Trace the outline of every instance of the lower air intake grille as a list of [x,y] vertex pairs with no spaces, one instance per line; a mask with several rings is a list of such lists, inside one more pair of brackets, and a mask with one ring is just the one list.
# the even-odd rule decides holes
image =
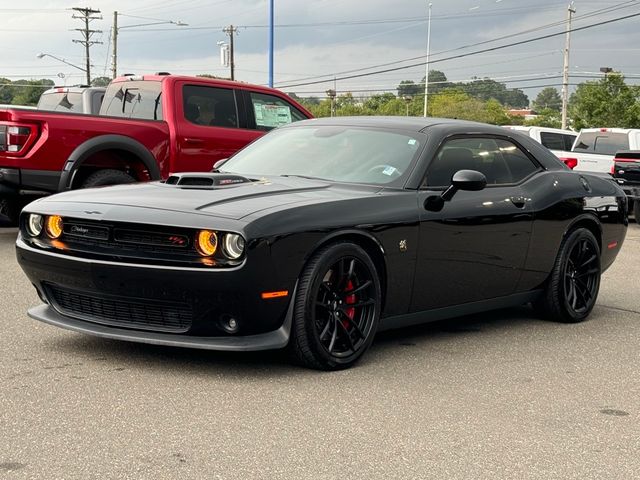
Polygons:
[[80,292],[55,285],[50,284],[46,286],[50,298],[55,308],[65,315],[96,323],[120,327],[174,333],[184,333],[190,329],[192,322],[193,315],[191,307],[187,304],[170,302],[161,302],[154,300],[101,295],[93,293]]

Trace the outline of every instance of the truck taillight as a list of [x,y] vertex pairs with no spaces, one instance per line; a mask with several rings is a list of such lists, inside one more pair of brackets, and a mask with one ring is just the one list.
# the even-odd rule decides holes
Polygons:
[[560,157],[560,160],[571,169],[573,170],[578,164],[578,160],[577,158],[569,157]]
[[7,128],[6,139],[6,147],[8,152],[16,153],[21,151],[28,141],[30,137],[31,133],[31,127],[25,127],[11,126]]
[[25,153],[28,148],[33,142],[35,140],[36,132],[35,126],[29,125],[24,125],[6,124],[4,125],[0,125],[0,134],[4,138],[0,138],[0,150],[8,154],[17,155]]

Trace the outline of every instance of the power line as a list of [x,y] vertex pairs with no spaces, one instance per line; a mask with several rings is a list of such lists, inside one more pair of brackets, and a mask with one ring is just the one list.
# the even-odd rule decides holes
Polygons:
[[[565,35],[566,32],[557,32],[512,43],[483,49],[472,52],[455,55],[439,59],[430,60],[430,63],[439,63],[455,59],[463,58],[480,54],[512,47],[546,39],[555,37],[561,35]],[[325,83],[363,77],[368,76],[407,69],[425,65],[425,61],[415,64],[358,74],[321,80],[285,85],[279,85],[278,88],[287,88]],[[572,32],[580,31],[640,16],[640,13],[636,13],[580,27],[573,28],[567,31]],[[417,58],[423,58],[423,56]]]
[[[511,34],[476,43],[445,50],[432,54],[432,56],[436,56],[467,49],[522,35],[529,33],[533,33],[557,26],[566,24],[566,20],[563,20],[543,25]],[[316,79],[320,79],[324,77],[330,77],[325,81],[333,81],[334,76],[358,72],[366,70],[394,65],[425,58],[425,54],[405,59],[374,65],[369,67],[330,73],[330,74],[312,76],[300,78],[292,81],[302,81]],[[625,2],[593,11],[580,16],[575,17],[575,20],[582,20],[637,5],[639,0],[630,0]],[[423,64],[417,64],[414,66],[423,66]]]

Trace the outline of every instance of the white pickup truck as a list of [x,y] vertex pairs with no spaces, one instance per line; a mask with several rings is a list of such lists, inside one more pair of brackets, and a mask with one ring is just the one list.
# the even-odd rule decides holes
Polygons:
[[640,150],[640,129],[602,128],[594,128],[590,129],[582,129],[579,134],[573,146],[571,152],[561,152],[561,157],[571,157],[577,159],[577,165],[574,170],[604,173],[612,173],[612,169],[614,165],[614,157],[618,151]]

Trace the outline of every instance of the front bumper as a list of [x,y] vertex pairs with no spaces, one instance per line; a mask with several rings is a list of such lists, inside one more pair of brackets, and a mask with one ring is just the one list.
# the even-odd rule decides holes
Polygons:
[[61,315],[52,307],[46,304],[29,309],[27,314],[32,318],[59,327],[73,331],[111,339],[167,346],[223,351],[249,351],[272,350],[283,348],[288,344],[290,334],[292,313],[289,311],[283,325],[276,330],[262,334],[234,337],[213,337],[181,336],[172,334],[116,328],[75,319]]
[[[223,350],[259,350],[283,348],[288,342],[291,320],[291,307],[295,286],[287,290],[292,294],[282,298],[263,300],[260,295],[265,285],[272,281],[268,276],[245,265],[232,270],[172,267],[142,264],[132,264],[82,258],[55,252],[44,251],[26,244],[21,238],[17,239],[16,250],[18,261],[46,304],[30,310],[29,314],[32,318],[68,329],[110,338],[167,345]],[[223,327],[224,320],[232,317],[238,321],[239,328],[236,334],[227,333]]]

